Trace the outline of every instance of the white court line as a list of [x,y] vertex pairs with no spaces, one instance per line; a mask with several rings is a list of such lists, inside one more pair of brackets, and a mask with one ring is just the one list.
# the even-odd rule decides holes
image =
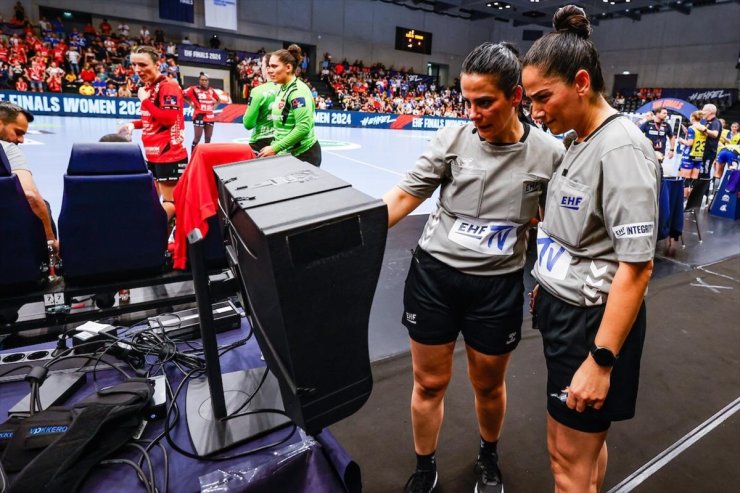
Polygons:
[[703,266],[699,266],[698,269],[704,272],[724,278],[732,281],[736,283],[740,283],[740,281],[728,275],[723,274],[711,271],[712,270],[707,269]]
[[631,475],[612,488],[606,493],[626,493],[630,492],[668,463],[714,429],[740,409],[740,397],[714,415],[662,452]]
[[703,287],[709,289],[714,293],[719,294],[718,289],[733,289],[732,287],[717,285],[710,285],[705,282],[702,278],[696,277],[697,283],[690,283],[691,286],[699,287]]
[[356,159],[349,157],[345,155],[329,151],[323,151],[334,156],[352,161],[365,166],[386,172],[397,176],[404,177],[406,173],[400,173],[396,171],[369,163]]

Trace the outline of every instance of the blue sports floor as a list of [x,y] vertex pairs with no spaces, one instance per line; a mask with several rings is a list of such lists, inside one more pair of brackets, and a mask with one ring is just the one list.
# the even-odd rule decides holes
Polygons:
[[[349,182],[356,188],[372,196],[379,198],[400,179],[426,146],[434,132],[415,130],[390,130],[320,127],[315,127],[323,149],[323,169]],[[75,142],[95,142],[106,133],[114,133],[126,120],[91,118],[38,116],[31,125],[26,141],[21,147],[28,158],[37,184],[44,198],[50,202],[54,216],[58,216],[61,205],[63,181],[72,146]],[[216,123],[212,142],[247,142],[250,133],[239,124]],[[430,213],[434,204],[433,200],[422,205],[416,213]],[[186,141],[189,147],[193,134],[192,126],[189,122],[186,126]],[[140,131],[134,131],[134,141],[140,143]]]

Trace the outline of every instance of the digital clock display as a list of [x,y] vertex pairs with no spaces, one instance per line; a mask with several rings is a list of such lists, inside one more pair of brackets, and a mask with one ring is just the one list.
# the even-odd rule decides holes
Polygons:
[[405,51],[424,54],[431,54],[432,37],[432,33],[422,31],[414,29],[402,27],[396,27],[396,36],[395,49]]

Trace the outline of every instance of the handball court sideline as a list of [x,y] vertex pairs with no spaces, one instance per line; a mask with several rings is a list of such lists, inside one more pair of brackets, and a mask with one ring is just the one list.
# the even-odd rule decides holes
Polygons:
[[[610,458],[603,492],[740,492],[740,345],[740,224],[708,215],[705,208],[699,215],[704,242],[699,245],[694,223],[687,218],[684,227],[685,248],[667,252],[663,241],[657,245],[654,276],[647,295],[648,321],[636,418],[612,426],[608,439]],[[370,322],[370,348],[375,383],[371,398],[359,412],[330,428],[362,468],[364,491],[371,493],[399,492],[415,466],[409,411],[412,378],[407,333],[401,322],[403,286],[411,254],[435,201],[434,197],[390,231]],[[553,491],[545,444],[545,367],[540,338],[525,310],[522,341],[513,355],[507,376],[508,410],[499,449],[507,493]],[[322,168],[370,195],[378,198],[401,178],[429,142],[433,132],[316,127],[323,149]],[[104,134],[114,132],[124,122],[110,119],[38,116],[22,148],[28,158],[41,193],[50,203],[56,220],[61,206],[63,179],[72,143],[97,141]],[[438,451],[439,493],[471,491],[474,486],[473,464],[479,441],[462,345],[458,343]],[[241,125],[216,123],[213,142],[245,141],[248,135]],[[40,303],[24,307],[20,315],[44,311]],[[192,141],[192,125],[187,125],[186,145]],[[144,290],[133,290],[132,297],[152,295]],[[529,248],[527,274],[536,251]],[[533,280],[525,273],[525,289],[530,290]]]

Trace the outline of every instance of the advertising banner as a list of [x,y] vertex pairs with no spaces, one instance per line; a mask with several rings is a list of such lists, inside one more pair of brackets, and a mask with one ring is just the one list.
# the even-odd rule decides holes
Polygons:
[[[28,110],[36,115],[95,117],[129,119],[136,119],[140,117],[140,101],[135,98],[117,98],[93,97],[62,93],[38,93],[7,91],[1,91],[0,101],[10,101]],[[385,114],[326,110],[316,110],[315,115],[315,125],[320,126],[409,130],[436,130],[450,126],[459,126],[468,123],[467,119],[391,114]],[[240,123],[247,108],[245,104],[219,104],[215,110],[216,122]],[[192,118],[192,106],[186,105],[184,112],[187,121]]]
[[227,51],[222,49],[214,49],[185,44],[177,44],[178,64],[200,64],[227,65]]

